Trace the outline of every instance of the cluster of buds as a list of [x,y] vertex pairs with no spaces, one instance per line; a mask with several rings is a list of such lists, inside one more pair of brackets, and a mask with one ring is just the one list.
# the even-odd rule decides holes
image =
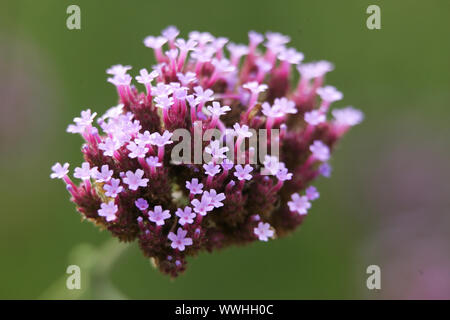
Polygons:
[[[117,88],[119,103],[96,120],[103,133],[93,125],[96,114],[87,109],[68,126],[67,132],[80,134],[85,141],[82,147],[84,162],[74,170],[73,177],[82,180],[77,186],[69,177],[69,164],[55,163],[51,177],[62,179],[83,218],[90,220],[122,241],[137,241],[144,255],[150,258],[161,271],[175,277],[186,269],[186,258],[204,250],[211,251],[232,245],[245,244],[256,240],[263,241],[288,234],[299,226],[319,193],[311,183],[320,175],[328,177],[332,171],[328,161],[336,143],[350,127],[362,121],[364,114],[352,107],[332,110],[332,119],[327,120],[331,103],[343,99],[342,93],[332,86],[324,86],[325,75],[335,67],[327,61],[303,63],[303,54],[286,46],[290,39],[285,35],[269,32],[264,35],[250,31],[248,45],[230,43],[227,38],[217,38],[206,32],[190,32],[187,40],[178,37],[179,31],[173,26],[164,29],[161,36],[145,38],[144,45],[153,49],[157,63],[151,70],[141,69],[135,79],[139,86],[132,85],[131,66],[115,65],[107,70],[108,80]],[[292,82],[294,66],[300,74],[298,85]],[[257,145],[251,143],[252,139],[258,140]]]

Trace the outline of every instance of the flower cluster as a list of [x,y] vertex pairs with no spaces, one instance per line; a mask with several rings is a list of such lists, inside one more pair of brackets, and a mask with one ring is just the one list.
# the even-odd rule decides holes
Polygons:
[[[130,74],[131,66],[116,65],[107,69],[108,79],[118,90],[119,103],[96,120],[101,132],[93,123],[97,114],[86,109],[68,128],[68,132],[80,134],[85,141],[82,147],[84,162],[74,170],[73,177],[82,181],[76,185],[69,177],[69,164],[56,163],[52,168],[51,178],[59,178],[64,181],[74,203],[83,217],[108,230],[122,241],[137,241],[144,255],[151,258],[162,272],[175,277],[186,269],[186,258],[204,250],[211,251],[231,245],[244,244],[257,240],[264,241],[287,234],[299,226],[319,193],[310,183],[320,175],[329,176],[331,171],[329,160],[336,143],[350,127],[362,122],[363,114],[352,107],[331,110],[332,118],[328,120],[330,104],[343,99],[343,94],[333,87],[324,85],[325,74],[335,68],[327,61],[303,63],[303,53],[286,46],[290,39],[285,35],[269,32],[264,35],[250,31],[248,45],[235,44],[222,37],[217,38],[206,32],[191,32],[186,39],[179,38],[179,31],[172,26],[165,29],[160,36],[149,36],[144,39],[145,46],[153,49],[157,63],[151,70],[142,69],[134,77]],[[175,133],[177,129],[203,134],[210,129],[218,129],[220,136],[196,142],[209,160],[205,162],[173,161],[172,154],[176,147]],[[269,137],[279,131],[275,141],[279,148],[279,155],[267,154],[257,163],[250,161],[257,151],[246,142],[263,128]],[[293,69],[299,72],[299,83],[294,83]],[[224,147],[224,142],[232,140],[232,144]]]

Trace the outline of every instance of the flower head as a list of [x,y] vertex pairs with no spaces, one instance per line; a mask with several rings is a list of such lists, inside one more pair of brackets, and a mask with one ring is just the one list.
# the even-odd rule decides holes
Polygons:
[[[236,44],[223,37],[216,37],[208,32],[192,31],[186,39],[179,38],[180,32],[175,26],[169,26],[158,35],[145,37],[144,45],[153,49],[155,64],[141,65],[131,77],[131,66],[118,64],[107,69],[108,81],[116,86],[118,102],[99,117],[89,109],[82,111],[67,128],[67,132],[81,134],[83,164],[74,170],[74,177],[82,179],[75,184],[69,177],[69,163],[53,165],[50,177],[62,179],[77,209],[84,218],[107,230],[121,241],[137,241],[145,257],[152,258],[160,271],[175,277],[186,269],[188,257],[203,252],[259,240],[263,241],[292,232],[304,221],[299,216],[307,213],[312,201],[319,197],[318,190],[311,186],[316,178],[329,177],[331,172],[330,157],[338,142],[351,128],[363,120],[363,113],[351,107],[331,110],[332,119],[326,119],[331,103],[343,99],[343,94],[326,82],[325,75],[335,67],[328,61],[304,62],[303,53],[287,46],[290,36],[268,31],[265,35],[252,31],[248,33],[249,43]],[[292,65],[296,65],[301,77],[291,74]]]

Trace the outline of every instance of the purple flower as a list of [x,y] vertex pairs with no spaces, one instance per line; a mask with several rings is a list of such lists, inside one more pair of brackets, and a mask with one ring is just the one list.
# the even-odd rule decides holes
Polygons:
[[282,97],[284,98],[276,98],[274,101],[274,105],[273,107],[277,106],[283,113],[288,114],[296,114],[298,111],[296,107],[295,102],[287,99],[288,98]]
[[277,157],[275,156],[266,155],[263,163],[264,165],[264,174],[276,175],[278,172],[280,168],[280,163]]
[[176,212],[176,216],[177,216],[180,218],[178,222],[182,226],[186,224],[192,224],[194,220],[193,220],[196,216],[196,214],[192,212],[192,208],[187,206],[184,209],[178,208]]
[[321,98],[323,100],[331,103],[337,101],[342,100],[343,96],[344,95],[335,88],[336,87],[330,86],[326,86],[321,88],[317,89],[317,93]]
[[212,190],[206,191],[204,193],[205,196],[210,198],[210,204],[216,208],[222,207],[224,205],[222,202],[225,198],[225,194],[223,193],[219,193],[218,195],[215,189],[210,189]]
[[221,147],[220,141],[218,140],[214,140],[213,142],[212,140],[209,146],[205,147],[205,152],[211,155],[214,161],[219,161],[217,160],[222,159],[226,158],[226,154],[225,156],[224,153],[229,151],[229,148],[227,147]]
[[113,198],[117,197],[118,194],[123,191],[123,187],[121,186],[120,185],[120,180],[118,179],[112,178],[108,183],[103,186],[103,188],[105,191],[105,195],[109,197]]
[[174,249],[178,249],[179,251],[183,251],[185,250],[185,246],[188,246],[193,244],[193,242],[191,238],[186,237],[187,233],[188,232],[182,229],[183,228],[179,228],[178,227],[177,234],[170,232],[168,235],[168,239],[172,241],[171,246]]
[[208,212],[214,209],[214,205],[211,202],[211,198],[208,196],[204,194],[203,194],[200,201],[197,199],[192,200],[191,204],[194,206],[194,211],[201,215],[201,216],[205,216],[207,213]]
[[219,102],[214,101],[213,103],[212,101],[212,106],[208,106],[207,109],[213,116],[220,117],[220,116],[225,114],[232,109],[228,106],[221,106]]
[[90,164],[87,162],[83,162],[81,168],[77,167],[74,172],[74,177],[83,180],[89,180],[91,177],[91,175],[95,174],[96,170],[96,166],[92,169],[90,168]]
[[274,236],[274,232],[271,228],[271,227],[269,223],[259,222],[257,227],[254,228],[254,234],[257,236],[260,241],[264,241],[267,242],[269,238],[271,238]]
[[301,77],[307,80],[313,79],[315,78],[322,77],[328,72],[332,71],[334,68],[333,64],[327,61],[317,61],[319,62],[315,62],[304,64],[300,64],[297,68],[297,69],[301,75]]
[[161,206],[155,206],[153,211],[151,210],[148,211],[150,221],[156,223],[157,226],[161,226],[165,224],[165,220],[171,217],[169,210],[163,210]]
[[126,172],[126,177],[122,179],[124,183],[129,185],[129,189],[132,190],[136,190],[140,187],[146,187],[148,183],[149,179],[143,178],[142,178],[144,174],[144,171],[138,168],[134,174],[131,170]]
[[168,109],[174,104],[174,100],[173,97],[169,97],[165,95],[160,95],[154,98],[156,107],[163,109]]
[[282,110],[280,106],[280,105],[269,106],[271,105],[267,102],[264,102],[262,105],[262,113],[266,116],[272,118],[278,118],[284,116],[285,114]]
[[172,41],[179,35],[180,31],[174,26],[169,26],[161,32],[162,36],[168,40],[168,41]]
[[147,129],[143,134],[139,133],[138,134],[136,140],[135,138],[135,143],[141,146],[145,146],[146,145],[151,144],[152,140],[152,137],[149,131]]
[[258,82],[254,81],[253,82],[249,82],[245,84],[242,86],[243,88],[248,90],[253,94],[258,94],[263,92],[267,90],[268,86],[265,84],[259,84]]
[[234,166],[234,163],[230,160],[227,158],[226,158],[222,161],[221,165],[223,169],[223,170],[227,171],[231,170]]
[[109,170],[109,166],[108,165],[104,165],[101,167],[101,171],[98,171],[95,167],[95,173],[93,176],[96,180],[98,182],[106,182],[110,180],[113,174],[113,170]]
[[105,151],[102,153],[106,156],[110,156],[111,158],[114,154],[114,152],[120,148],[120,143],[108,137],[103,142],[99,144],[99,149]]
[[293,174],[288,172],[288,169],[284,167],[284,163],[280,168],[276,174],[277,179],[281,181],[285,181],[293,179],[292,178]]
[[108,223],[109,222],[116,220],[116,214],[118,211],[118,207],[114,202],[113,200],[112,200],[107,203],[101,203],[101,209],[98,210],[98,215],[104,217]]
[[296,212],[300,215],[304,215],[308,212],[307,211],[311,206],[311,204],[306,196],[301,196],[297,193],[293,193],[291,197],[292,201],[288,201],[288,205],[291,212]]
[[318,199],[320,195],[316,188],[313,186],[311,186],[307,188],[305,192],[306,192],[306,197],[311,201]]
[[186,181],[186,187],[190,192],[190,193],[194,195],[203,193],[203,184],[199,182],[197,178],[194,178],[190,181]]
[[149,205],[147,201],[146,200],[142,198],[138,198],[135,202],[136,207],[140,210],[143,211],[147,209],[148,209]]
[[315,140],[311,146],[309,148],[315,158],[321,161],[328,161],[330,157],[330,152],[329,147],[322,142],[323,141]]
[[144,39],[144,45],[147,47],[154,49],[158,49],[162,47],[167,41],[167,39],[163,37],[159,36],[160,37],[149,36]]
[[249,127],[246,125],[242,125],[242,127],[239,123],[235,123],[233,126],[235,133],[240,137],[244,138],[248,138],[252,136],[253,134],[253,133],[249,131]]
[[[351,107],[331,110],[332,119],[326,119],[331,102],[343,99],[343,94],[326,82],[325,75],[335,67],[327,61],[303,63],[304,54],[286,46],[290,38],[279,33],[267,32],[265,36],[253,31],[248,33],[249,43],[236,44],[223,37],[215,37],[208,32],[192,31],[186,39],[179,39],[180,30],[171,25],[158,36],[147,36],[143,43],[154,50],[156,65],[141,65],[138,74],[129,75],[131,66],[115,65],[107,70],[108,80],[116,86],[118,102],[95,121],[96,113],[88,109],[81,112],[67,128],[68,132],[79,134],[84,141],[81,149],[84,163],[72,173],[81,180],[76,185],[69,177],[69,164],[55,163],[49,177],[63,179],[73,201],[81,215],[107,230],[121,241],[136,241],[146,257],[153,258],[161,271],[174,277],[185,270],[189,257],[202,252],[274,237],[292,232],[303,221],[298,216],[306,213],[319,194],[314,187],[309,187],[319,175],[330,176],[331,168],[328,162],[333,148],[350,128],[364,120],[362,112]],[[178,135],[180,129],[193,135],[188,153],[185,147],[185,135],[173,149],[172,135]],[[177,150],[183,153],[182,161],[172,157]],[[291,71],[293,63],[300,74],[299,80]],[[267,130],[267,140],[263,140],[263,130]]]
[[166,130],[162,135],[157,132],[153,133],[152,136],[152,140],[151,144],[155,145],[159,147],[163,147],[163,146],[168,144],[172,144],[173,142],[174,141],[170,140],[173,134]]
[[53,173],[51,173],[50,177],[53,179],[57,178],[60,179],[64,178],[69,172],[68,167],[69,169],[69,165],[68,163],[64,163],[64,165],[61,165],[59,162],[54,165],[53,165],[51,169],[52,169]]
[[196,74],[192,72],[188,72],[185,74],[181,73],[177,73],[178,78],[181,83],[183,86],[187,86],[189,83],[197,81]]
[[327,178],[329,178],[331,175],[332,168],[331,167],[328,163],[324,163],[319,166],[318,171],[321,175]]
[[132,142],[131,142],[127,145],[127,149],[131,151],[128,155],[131,158],[144,158],[149,150],[150,149],[144,146],[146,145],[136,145],[136,143]]
[[312,110],[314,111],[307,112],[305,113],[304,118],[306,122],[313,126],[315,126],[321,123],[326,121],[326,116],[321,112],[317,110]]
[[252,175],[249,173],[253,171],[253,167],[250,166],[252,165],[246,164],[245,167],[242,167],[242,165],[236,165],[235,168],[236,172],[234,172],[234,177],[235,175],[238,179],[239,180],[250,180],[252,179]]
[[299,64],[304,58],[304,57],[303,53],[299,52],[293,48],[289,48],[281,51],[278,55],[278,59],[282,61],[285,61],[291,64]]
[[220,172],[220,166],[215,164],[211,162],[207,164],[202,165],[205,171],[205,175],[206,174],[210,176],[214,176]]
[[114,65],[108,69],[106,71],[107,74],[114,75],[122,75],[127,73],[128,71],[129,70],[133,68],[130,66],[125,66],[118,64],[119,65]]
[[205,90],[200,86],[198,86],[194,88],[194,89],[197,99],[198,99],[202,102],[205,102],[210,101],[214,98],[212,97],[214,93],[211,89],[207,89]]
[[364,114],[360,111],[350,106],[342,109],[336,109],[332,110],[332,114],[335,118],[335,122],[339,125],[346,126],[353,126],[358,124],[361,123],[364,118]]
[[155,156],[151,156],[146,159],[146,163],[152,168],[161,167],[162,165],[162,163],[160,163],[158,157]]
[[144,68],[140,70],[140,75],[136,77],[137,82],[141,83],[142,84],[151,84],[151,83],[155,78],[159,76],[159,74],[157,71],[153,71],[149,74],[147,70],[147,69]]

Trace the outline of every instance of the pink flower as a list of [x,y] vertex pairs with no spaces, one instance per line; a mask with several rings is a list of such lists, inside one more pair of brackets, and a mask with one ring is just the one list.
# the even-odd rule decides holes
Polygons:
[[311,146],[309,148],[315,158],[321,161],[328,161],[330,157],[330,152],[329,147],[319,140],[315,140]]
[[147,201],[146,200],[142,198],[138,198],[135,202],[136,207],[140,210],[143,211],[147,209],[148,209],[149,205]]
[[109,222],[116,220],[117,217],[116,214],[118,210],[118,206],[115,204],[113,200],[112,200],[107,203],[102,203],[101,205],[101,209],[98,210],[98,215],[104,217],[105,217],[106,221]]
[[259,222],[257,227],[254,228],[254,233],[258,238],[260,241],[264,241],[267,242],[270,237],[271,239],[274,235],[274,231],[271,228],[270,224],[268,223]]
[[212,163],[204,164],[203,167],[205,171],[205,175],[206,174],[210,176],[214,176],[220,172],[220,166],[215,164],[211,162]]
[[252,175],[249,173],[254,169],[248,164],[246,164],[245,167],[242,167],[242,165],[236,165],[235,168],[236,172],[234,172],[234,177],[235,175],[238,179],[239,180],[250,180],[252,179]]
[[95,174],[97,168],[95,167],[91,169],[90,166],[91,165],[87,162],[83,162],[81,168],[77,167],[74,172],[74,177],[83,180],[89,180],[91,177],[91,175]]
[[194,195],[203,193],[202,187],[203,189],[203,184],[199,182],[197,178],[194,178],[190,181],[186,181],[186,187],[190,192],[190,193]]
[[193,220],[196,216],[196,214],[192,212],[192,208],[187,206],[184,209],[178,208],[176,212],[176,215],[180,218],[178,222],[182,226],[186,224],[192,224],[194,220]]
[[191,204],[194,206],[194,211],[201,215],[201,216],[205,216],[207,213],[208,212],[214,209],[214,205],[211,202],[211,198],[208,196],[204,194],[201,198],[201,202],[197,199],[192,200]]
[[64,165],[62,165],[58,162],[51,168],[53,172],[50,176],[53,179],[57,178],[60,179],[64,178],[69,172],[68,167],[69,169],[69,165],[68,163],[64,163]]
[[204,193],[205,196],[210,198],[210,204],[216,208],[222,207],[223,205],[222,201],[225,199],[225,194],[223,193],[219,193],[218,195],[215,189],[210,189],[212,190],[206,191]]
[[185,246],[188,246],[193,244],[193,242],[191,238],[186,237],[187,233],[188,232],[182,229],[183,228],[178,228],[177,233],[177,234],[172,233],[171,231],[168,235],[168,239],[172,241],[171,246],[174,249],[178,249],[179,251],[183,251],[185,250]]
[[291,197],[292,201],[289,201],[288,204],[290,211],[295,212],[296,212],[300,215],[304,215],[308,212],[307,211],[311,206],[311,204],[306,196],[301,196],[297,193],[293,193]]
[[118,179],[112,178],[108,183],[103,186],[103,188],[105,191],[105,195],[109,197],[116,198],[119,193],[123,191],[123,187],[121,186],[120,185],[120,180]]
[[146,187],[148,183],[149,179],[143,178],[142,178],[144,174],[144,171],[138,168],[134,174],[131,170],[126,172],[126,177],[122,179],[124,183],[129,185],[129,189],[132,190],[136,190],[140,187]]
[[304,118],[306,122],[313,126],[315,126],[326,121],[326,116],[321,112],[317,110],[312,110],[314,111],[307,112],[305,113]]
[[109,166],[108,165],[104,165],[101,167],[101,171],[97,171],[96,169],[94,177],[95,178],[97,182],[106,182],[110,180],[113,174],[113,170],[109,170]]
[[311,186],[307,188],[305,192],[306,192],[306,197],[311,201],[318,199],[320,195],[316,188],[313,186]]
[[321,98],[323,100],[331,103],[337,101],[342,100],[343,96],[343,94],[334,87],[332,86],[327,86],[317,89],[317,93]]
[[163,210],[161,206],[155,206],[153,211],[151,210],[148,211],[149,219],[152,222],[156,223],[157,226],[161,226],[165,224],[165,220],[171,217],[169,210]]

